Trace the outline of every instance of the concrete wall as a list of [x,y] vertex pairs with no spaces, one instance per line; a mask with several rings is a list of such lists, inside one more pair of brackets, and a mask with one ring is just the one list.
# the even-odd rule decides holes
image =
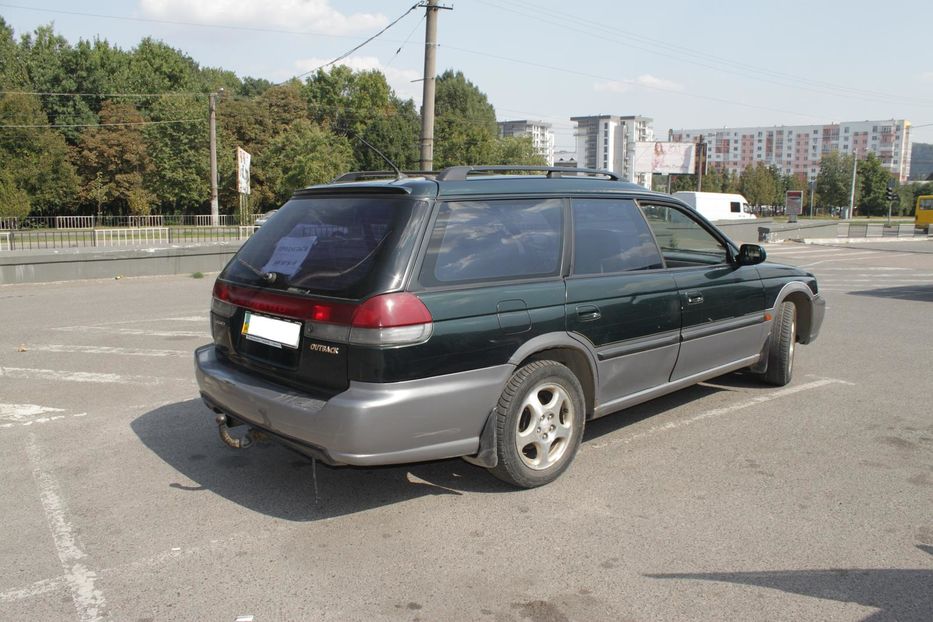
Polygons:
[[83,279],[182,274],[190,274],[196,272],[215,272],[221,270],[240,247],[240,242],[202,246],[193,246],[162,248],[104,250],[94,249],[73,249],[14,251],[0,252],[0,284],[44,282]]
[[837,238],[837,222],[830,220],[823,221],[807,220],[792,224],[784,222],[777,223],[768,218],[750,220],[715,221],[715,224],[733,240],[740,243],[759,243],[759,228],[767,229],[770,234],[769,239],[761,241],[779,241],[791,239],[822,238]]

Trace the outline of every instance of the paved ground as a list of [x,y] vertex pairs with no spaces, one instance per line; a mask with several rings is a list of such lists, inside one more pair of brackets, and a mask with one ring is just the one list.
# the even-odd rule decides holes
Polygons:
[[810,267],[819,276],[829,304],[823,333],[815,345],[799,348],[794,382],[784,389],[764,388],[745,376],[733,374],[588,425],[582,452],[564,477],[541,490],[513,491],[462,460],[371,470],[317,467],[274,445],[237,453],[221,445],[193,382],[191,350],[206,340],[210,279],[167,277],[0,287],[0,594],[0,620],[228,620],[251,614],[257,622],[277,620],[930,620],[933,614],[933,349],[931,339],[933,245],[920,243],[865,247],[769,246],[771,258]]

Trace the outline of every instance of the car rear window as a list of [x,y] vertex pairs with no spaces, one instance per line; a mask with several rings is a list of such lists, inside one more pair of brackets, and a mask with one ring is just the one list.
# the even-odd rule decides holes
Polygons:
[[383,262],[395,262],[385,256],[394,252],[410,251],[410,242],[399,247],[399,239],[411,217],[413,202],[404,198],[366,197],[295,198],[287,203],[247,241],[222,275],[225,279],[246,284],[262,286],[266,284],[257,272],[276,273],[276,279],[272,286],[278,289],[294,289],[328,295],[359,298],[374,292]]
[[558,274],[560,267],[563,211],[561,199],[501,200],[452,202],[441,205],[421,276],[421,283],[428,285],[550,276]]
[[633,201],[628,199],[574,199],[573,212],[575,236],[574,255],[574,275],[602,274],[636,270],[658,269],[663,267],[661,255],[644,218]]

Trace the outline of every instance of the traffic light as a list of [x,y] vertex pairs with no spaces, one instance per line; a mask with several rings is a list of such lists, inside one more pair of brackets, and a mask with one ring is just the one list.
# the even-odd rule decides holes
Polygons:
[[898,199],[898,197],[893,181],[889,182],[886,189],[885,198],[890,201],[894,201]]

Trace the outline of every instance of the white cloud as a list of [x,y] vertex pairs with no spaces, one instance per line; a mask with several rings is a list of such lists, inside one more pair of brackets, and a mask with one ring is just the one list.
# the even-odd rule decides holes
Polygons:
[[594,89],[599,92],[619,93],[623,93],[631,91],[632,87],[641,86],[656,89],[671,91],[679,91],[683,90],[683,86],[672,81],[656,77],[649,74],[644,74],[632,80],[612,81],[599,82],[594,85]]
[[643,86],[665,90],[669,90],[678,91],[683,90],[683,86],[672,81],[656,77],[649,74],[645,74],[635,79],[636,84]]
[[928,83],[933,83],[933,72],[925,72],[919,75],[919,77],[921,82]]
[[250,0],[139,0],[139,6],[146,17],[218,25],[241,25],[292,30],[309,30],[338,35],[363,31],[374,31],[386,25],[389,21],[384,15],[368,13],[344,14],[331,7],[328,0],[277,0],[270,2]]
[[[412,82],[412,80],[419,80],[422,76],[421,71],[412,69],[402,69],[389,66],[383,66],[381,62],[377,57],[367,56],[352,56],[335,63],[347,67],[355,71],[376,70],[381,71],[386,77],[388,83],[400,98],[405,99],[413,98],[419,103],[422,90],[422,82]],[[300,74],[310,71],[327,63],[333,59],[311,58],[298,60],[294,63],[295,73],[290,75]],[[283,80],[291,76],[283,76]]]

